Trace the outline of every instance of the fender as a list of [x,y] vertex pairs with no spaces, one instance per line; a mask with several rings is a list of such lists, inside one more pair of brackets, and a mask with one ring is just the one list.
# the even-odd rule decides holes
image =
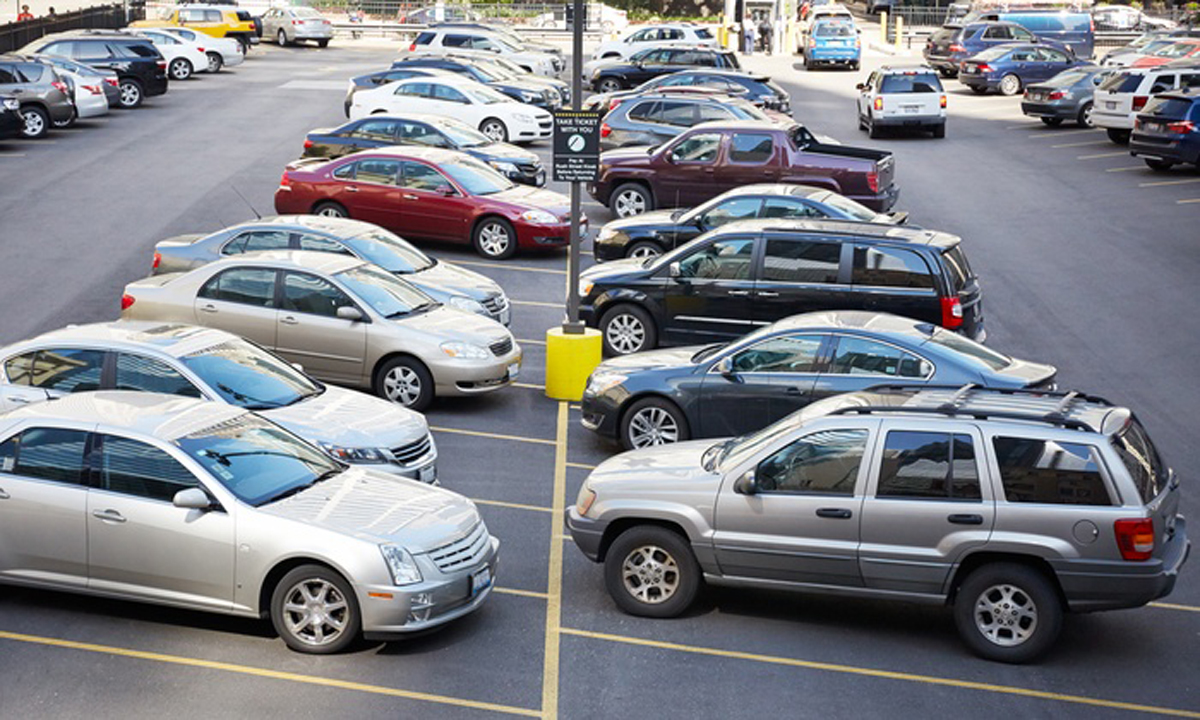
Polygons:
[[637,305],[649,312],[656,323],[661,327],[665,317],[664,310],[659,302],[640,290],[628,288],[613,288],[599,295],[593,304],[595,319],[598,325],[600,318],[608,308],[621,303],[628,303]]

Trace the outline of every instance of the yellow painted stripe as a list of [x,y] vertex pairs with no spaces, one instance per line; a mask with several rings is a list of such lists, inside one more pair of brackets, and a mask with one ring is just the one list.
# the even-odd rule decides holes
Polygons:
[[1193,199],[1186,199],[1175,201],[1179,204],[1185,204],[1200,203],[1200,198],[1195,198]]
[[1094,140],[1088,140],[1088,141],[1051,145],[1052,148],[1067,148],[1093,146],[1109,146],[1110,143]]
[[[548,565],[548,586],[542,696],[542,716],[547,720],[554,720],[558,717],[561,613],[562,597],[562,568],[563,550],[562,543],[554,538],[560,534],[559,525],[556,521],[552,526]],[[558,405],[552,512],[553,518],[562,518],[565,502],[568,415],[566,402],[560,401]]]
[[562,275],[566,274],[565,270],[518,265],[506,263],[502,263],[478,261],[474,261],[454,260],[453,264],[497,269],[551,274]]
[[548,507],[502,501],[474,498],[470,498],[474,503],[493,506],[532,511],[551,513],[553,508]]
[[572,462],[567,462],[566,465],[568,467],[591,470],[596,468],[598,466],[589,464]]
[[517,343],[521,345],[538,345],[542,346],[546,345],[546,341],[542,340],[526,339],[517,339]]
[[554,303],[535,301],[531,301],[510,299],[510,303],[513,305],[517,305],[539,307],[545,307],[561,309],[564,308],[564,303]]
[[524,442],[529,443],[551,445],[555,445],[556,441],[537,438],[531,438],[462,429],[444,427],[430,426],[430,429],[436,432],[441,432],[466,435],[508,441]]
[[1115,152],[1102,153],[1079,156],[1077,156],[1077,160],[1085,160],[1106,158],[1122,156],[1129,157],[1128,151],[1113,151]]
[[1185,179],[1169,180],[1139,183],[1139,187],[1152,187],[1178,185],[1197,183],[1200,182],[1200,178],[1189,178]]
[[1187,718],[1200,718],[1200,712],[1153,706],[995,684],[821,662],[695,646],[568,628],[564,627],[559,630],[563,634],[618,643],[703,655],[863,676],[897,680],[1057,701],[1076,704]]
[[247,675],[263,678],[386,696],[529,717],[540,717],[540,713],[529,709],[349,681],[187,657],[45,637],[10,632],[0,631],[0,639],[150,661]]
[[547,593],[513,588],[499,587],[494,587],[493,590],[498,593],[511,595],[545,600],[549,597]]
[[545,386],[541,384],[523,383],[515,382],[510,384],[513,387],[543,391],[545,390]]
[[[1200,613],[1200,607],[1187,605],[1168,603],[1152,602],[1147,605],[1157,608]],[[1200,198],[1195,201],[1200,203]]]

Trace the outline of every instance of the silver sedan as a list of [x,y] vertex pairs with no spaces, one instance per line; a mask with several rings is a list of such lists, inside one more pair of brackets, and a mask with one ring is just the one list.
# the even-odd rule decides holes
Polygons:
[[315,41],[322,49],[328,45],[333,36],[333,28],[331,23],[312,7],[278,7],[270,9],[262,15],[262,37],[276,41],[281,47],[301,41]]

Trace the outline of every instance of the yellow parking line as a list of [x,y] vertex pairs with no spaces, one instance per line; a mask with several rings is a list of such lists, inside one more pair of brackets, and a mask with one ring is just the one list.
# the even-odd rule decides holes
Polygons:
[[547,507],[501,501],[476,498],[470,498],[474,503],[508,508],[549,513],[553,512],[551,507]]
[[1128,151],[1116,151],[1112,152],[1093,154],[1081,156],[1077,156],[1077,160],[1084,160],[1105,158],[1123,156],[1128,156]]
[[1051,148],[1067,148],[1093,146],[1109,146],[1110,143],[1102,141],[1091,140],[1087,141],[1052,145]]
[[240,674],[270,679],[393,697],[529,717],[540,717],[540,712],[523,708],[349,681],[215,661],[54,638],[0,631],[0,639],[164,663]]
[[21,158],[26,156],[26,153],[18,153],[0,152],[0,158]]
[[510,385],[518,388],[531,389],[545,391],[545,386],[540,384],[524,383],[515,382]]
[[567,462],[566,465],[568,467],[591,470],[596,468],[596,465],[572,462]]
[[430,426],[430,429],[437,432],[443,432],[488,438],[500,440],[521,442],[550,445],[555,445],[556,441],[537,438],[529,438],[517,436],[454,428]]
[[546,345],[546,341],[542,340],[526,339],[517,339],[517,343],[523,345],[529,344],[530,345],[539,345],[543,346]]
[[565,270],[552,269],[548,268],[541,268],[497,262],[473,261],[455,260],[453,264],[462,265],[519,271],[563,275],[567,274]]
[[[1200,607],[1187,605],[1168,603],[1152,602],[1147,605],[1157,608],[1200,613]],[[1200,202],[1200,199],[1198,199],[1192,202]]]
[[1147,182],[1139,183],[1139,187],[1152,187],[1178,185],[1195,183],[1200,182],[1200,178],[1189,178],[1187,179],[1170,180],[1151,182]]
[[545,600],[549,597],[547,593],[519,589],[502,587],[493,587],[494,591],[498,593],[533,598]]
[[1200,198],[1196,198],[1194,199],[1190,199],[1176,200],[1177,204],[1185,204],[1200,203]]
[[565,308],[563,303],[552,303],[536,301],[516,300],[510,300],[510,303],[514,305],[532,306],[539,307],[547,307],[559,309]]
[[1125,172],[1137,170],[1148,170],[1147,166],[1143,165],[1137,166],[1130,166],[1118,168],[1110,168],[1105,170],[1105,172]]
[[[545,640],[542,697],[542,717],[548,720],[554,720],[558,717],[560,632],[561,623],[563,557],[563,545],[555,539],[559,534],[559,523],[553,523],[548,562],[548,591],[545,627]],[[556,435],[556,445],[552,513],[554,518],[562,517],[565,503],[568,415],[566,402],[559,401],[558,405]]]
[[840,673],[920,683],[1042,699],[1098,707],[1191,718],[1200,718],[1200,712],[1153,706],[995,684],[821,662],[695,646],[568,628],[559,629],[562,634],[606,641],[673,651]]
[[[1043,138],[1056,137],[1061,138],[1068,135],[1089,132],[1096,132],[1091,128],[1082,128],[1078,129],[1070,129],[1048,132],[1043,132],[1033,133],[1028,137],[1035,138]],[[1051,146],[1055,148],[1060,146]]]

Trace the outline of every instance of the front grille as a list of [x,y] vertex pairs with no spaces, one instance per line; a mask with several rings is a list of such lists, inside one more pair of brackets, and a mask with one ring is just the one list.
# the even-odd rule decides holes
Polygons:
[[551,58],[553,66],[554,71],[557,73],[562,71],[564,66],[563,60],[559,57],[556,56]]
[[501,357],[511,352],[513,345],[512,339],[507,337],[489,345],[489,348],[496,357]]
[[544,130],[551,130],[553,121],[551,116],[538,120],[539,129]]
[[484,523],[480,520],[464,537],[430,551],[429,556],[442,572],[452,572],[475,565],[483,559],[489,545],[489,534]]
[[431,435],[427,433],[424,437],[417,441],[392,449],[391,452],[395,462],[402,465],[407,465],[426,455],[430,451],[432,443]]
[[487,311],[493,315],[497,315],[507,308],[509,304],[507,297],[503,294],[498,294],[484,299],[482,303]]

